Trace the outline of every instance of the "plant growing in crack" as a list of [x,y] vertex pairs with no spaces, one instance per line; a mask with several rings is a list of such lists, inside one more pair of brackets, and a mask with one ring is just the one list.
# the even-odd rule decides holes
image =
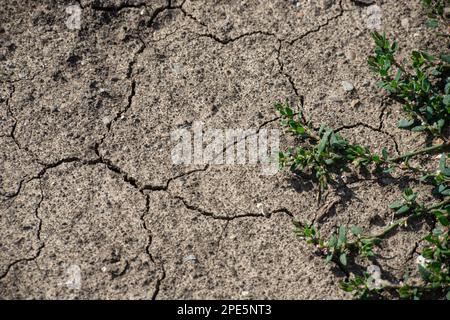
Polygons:
[[[295,113],[287,102],[275,102],[275,106],[281,117],[281,125],[286,128],[288,132],[303,140],[306,144],[279,152],[279,162],[280,168],[289,167],[292,172],[298,172],[313,173],[319,183],[319,195],[328,188],[329,184],[335,184],[343,172],[350,172],[354,169],[362,168],[366,170],[383,170],[386,174],[398,169],[415,172],[428,173],[421,169],[414,167],[409,164],[410,159],[419,155],[447,150],[450,146],[448,142],[443,143],[405,153],[396,157],[390,157],[385,148],[380,155],[371,152],[369,148],[351,143],[344,139],[337,133],[323,124],[316,130],[310,122],[304,122],[301,112]],[[427,179],[434,175],[427,173]]]
[[322,237],[318,228],[310,224],[294,221],[294,233],[305,240],[309,244],[313,246],[318,254],[324,258],[326,262],[333,262],[345,269],[348,265],[348,256],[360,256],[372,264],[376,263],[377,256],[374,252],[374,246],[381,246],[384,238],[388,237],[391,232],[403,226],[407,226],[411,222],[430,217],[435,219],[435,226],[430,234],[422,239],[428,244],[422,249],[418,265],[418,269],[425,284],[420,286],[403,283],[394,284],[383,280],[382,286],[371,287],[370,283],[374,279],[363,272],[363,276],[358,276],[342,281],[340,285],[343,290],[354,293],[358,298],[365,298],[379,296],[382,292],[395,290],[401,298],[418,298],[425,292],[441,293],[449,289],[450,281],[450,253],[449,230],[450,197],[443,194],[443,200],[428,205],[417,202],[418,193],[408,188],[404,190],[403,198],[390,204],[390,209],[394,211],[398,219],[393,221],[390,225],[377,232],[365,234],[361,227],[355,226],[349,228],[344,225],[338,226],[328,239]]
[[[317,180],[319,189],[319,202],[323,192],[330,186],[337,188],[342,182],[342,173],[358,170],[367,170],[377,174],[389,174],[395,171],[417,177],[423,183],[433,186],[432,201],[425,203],[419,201],[419,193],[409,188],[404,189],[402,198],[390,204],[388,208],[394,212],[394,220],[381,230],[369,231],[357,226],[339,225],[326,237],[321,235],[320,226],[313,223],[294,221],[294,233],[315,248],[315,252],[329,262],[337,264],[349,276],[339,284],[342,289],[360,298],[386,297],[394,295],[401,298],[416,299],[429,296],[450,298],[450,254],[449,231],[450,197],[450,168],[447,164],[450,148],[448,137],[450,113],[450,54],[435,56],[419,51],[412,52],[410,66],[397,61],[396,56],[399,45],[395,42],[391,43],[386,36],[375,32],[372,36],[375,43],[375,55],[369,57],[368,64],[382,79],[377,85],[388,93],[388,97],[402,104],[405,118],[398,123],[399,128],[417,132],[424,132],[432,138],[434,144],[396,156],[391,156],[384,148],[380,154],[373,153],[369,148],[352,143],[344,139],[334,130],[323,124],[317,127],[300,112],[295,112],[287,102],[276,101],[275,107],[279,112],[282,126],[299,140],[299,145],[278,153],[280,168],[288,167],[294,174],[309,173]],[[419,283],[407,276],[400,280],[387,281],[382,279],[382,271],[377,264],[378,255],[374,249],[383,245],[385,239],[400,228],[426,220],[432,222],[431,231],[421,241],[417,265],[421,279]],[[421,159],[433,153],[440,153],[439,167],[432,171],[410,163],[412,159]],[[354,275],[348,272],[348,266],[358,256],[367,264],[367,269]],[[432,14],[443,14],[438,1],[424,1],[433,6]]]

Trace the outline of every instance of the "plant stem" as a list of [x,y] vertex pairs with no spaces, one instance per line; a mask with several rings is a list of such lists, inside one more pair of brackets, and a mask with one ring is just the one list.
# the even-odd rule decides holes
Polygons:
[[[417,289],[423,291],[432,291],[438,289],[447,290],[449,287],[449,285],[444,284],[440,284],[442,285],[436,287],[432,286],[420,286],[416,285],[410,286],[406,286],[412,289]],[[390,289],[397,290],[403,288],[401,287],[405,287],[401,285],[392,284],[384,286],[383,285],[382,289]]]
[[450,143],[442,143],[444,144],[435,145],[425,148],[410,152],[404,154],[397,157],[387,159],[387,162],[397,162],[407,158],[410,158],[420,154],[429,153],[441,150],[445,150],[449,148],[450,147]]
[[[418,217],[415,215],[410,215],[406,217],[399,219],[394,222],[389,226],[379,233],[368,237],[370,239],[378,238],[382,238],[391,231],[407,222],[407,221],[413,217]],[[425,208],[424,213],[421,214],[422,215],[425,213],[429,213],[432,210],[434,210],[442,207],[450,203],[450,197],[440,202]]]
[[315,134],[313,130],[310,128],[305,126],[306,130],[307,129],[306,131],[310,138],[312,138],[314,140],[319,141],[321,140],[319,136]]

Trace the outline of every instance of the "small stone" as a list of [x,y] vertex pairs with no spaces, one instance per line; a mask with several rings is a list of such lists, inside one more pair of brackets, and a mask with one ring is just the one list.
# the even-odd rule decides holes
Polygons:
[[110,121],[109,117],[104,117],[103,116],[102,121],[104,125],[108,125],[109,124],[111,120]]
[[347,50],[345,54],[347,59],[351,61],[355,60],[356,59],[356,55],[354,51],[350,50]]
[[249,292],[247,291],[242,291],[241,295],[244,296],[244,297],[249,295]]
[[342,81],[342,83],[341,83],[345,91],[350,92],[354,90],[354,88],[353,84],[347,81]]
[[380,267],[379,267],[375,265],[369,265],[367,268],[367,273],[371,275],[374,278],[380,278],[381,276],[381,271]]
[[179,63],[173,63],[171,67],[172,71],[176,74],[178,74],[182,73],[183,69],[183,65]]
[[450,7],[446,7],[445,9],[444,7],[444,17],[449,18],[450,18]]
[[197,260],[196,256],[194,255],[188,255],[184,257],[183,260],[187,262],[188,261],[196,262]]
[[401,19],[401,26],[405,29],[409,29],[410,24],[409,23],[409,19],[407,18],[403,18],[405,19]]
[[118,38],[121,42],[122,41],[126,40],[128,36],[127,34],[127,30],[123,29],[121,29],[118,33]]
[[261,214],[267,217],[268,214],[265,212],[264,207],[262,203],[257,203],[256,207],[258,208]]
[[351,107],[354,108],[359,107],[361,104],[362,103],[358,100],[352,100],[351,103]]

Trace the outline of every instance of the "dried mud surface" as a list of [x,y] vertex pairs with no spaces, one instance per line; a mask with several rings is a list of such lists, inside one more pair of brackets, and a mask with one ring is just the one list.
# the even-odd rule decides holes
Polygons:
[[[265,177],[253,166],[172,165],[170,133],[179,128],[190,128],[195,121],[202,121],[207,128],[278,128],[278,119],[272,102],[284,97],[297,107],[304,98],[305,115],[316,123],[324,122],[341,132],[344,137],[379,151],[384,146],[394,154],[425,143],[420,137],[395,129],[401,108],[384,100],[365,61],[372,48],[367,21],[367,7],[348,0],[300,1],[234,1],[98,0],[62,1],[4,0],[0,16],[0,299],[212,299],[351,299],[337,287],[345,273],[332,265],[327,265],[292,233],[292,219],[309,220],[319,218],[325,231],[340,223],[358,224],[368,229],[386,225],[392,217],[386,204],[400,196],[403,187],[417,182],[357,177],[325,201],[335,201],[327,214],[318,218],[317,189],[308,180],[294,179],[287,172]],[[423,29],[424,13],[418,1],[400,0],[374,1],[382,11],[382,29],[401,43],[403,53],[415,48],[435,49]],[[387,256],[380,262],[385,272],[399,277],[404,268],[413,263],[412,256],[428,225],[403,229],[389,238]],[[81,29],[68,29],[66,6],[77,5],[81,8]],[[81,287],[72,286],[70,277],[74,267],[81,276]],[[349,93],[342,89],[342,81],[350,81],[356,89]]]

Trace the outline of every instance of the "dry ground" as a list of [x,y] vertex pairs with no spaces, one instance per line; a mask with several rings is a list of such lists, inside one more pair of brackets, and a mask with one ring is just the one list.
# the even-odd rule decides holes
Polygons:
[[[297,105],[303,95],[307,117],[337,129],[347,138],[379,150],[384,146],[394,154],[423,145],[423,137],[395,129],[401,113],[399,105],[388,103],[375,87],[376,78],[367,67],[366,58],[373,48],[367,25],[368,7],[349,0],[285,1],[209,1],[121,0],[41,1],[3,0],[0,15],[0,298],[117,298],[122,299],[213,298],[344,299],[352,297],[339,290],[337,283],[345,274],[331,265],[327,265],[292,233],[291,219],[310,220],[317,214],[316,188],[307,181],[291,179],[289,172],[265,177],[253,166],[174,166],[171,161],[171,132],[181,127],[189,128],[194,121],[203,121],[208,128],[279,128],[273,102],[281,97]],[[321,219],[325,230],[339,223],[359,224],[368,228],[386,225],[392,217],[386,204],[400,197],[405,181],[367,177],[351,180],[338,194],[331,213]],[[400,42],[404,54],[415,48],[434,49],[423,24],[425,17],[418,0],[376,0],[382,12],[382,29]],[[428,225],[402,231],[391,237],[381,262],[385,273],[398,277],[412,260],[416,244]],[[80,30],[67,28],[67,5],[81,5],[82,18]],[[81,287],[74,287],[69,279],[74,268],[81,272]],[[340,82],[350,81],[356,88],[350,93],[344,91]]]

